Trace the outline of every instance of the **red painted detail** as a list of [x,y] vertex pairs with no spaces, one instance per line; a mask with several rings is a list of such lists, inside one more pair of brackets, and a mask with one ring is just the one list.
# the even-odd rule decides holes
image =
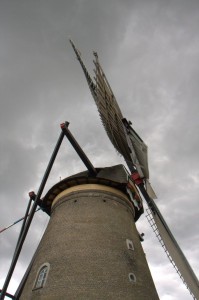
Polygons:
[[138,172],[135,172],[131,174],[131,177],[133,181],[134,181],[136,185],[138,185],[142,183],[143,183],[143,181],[140,177]]
[[64,129],[65,125],[65,123],[61,123],[60,125],[61,129]]
[[34,199],[36,195],[35,195],[34,191],[30,191],[32,192],[29,192],[29,197],[32,199]]

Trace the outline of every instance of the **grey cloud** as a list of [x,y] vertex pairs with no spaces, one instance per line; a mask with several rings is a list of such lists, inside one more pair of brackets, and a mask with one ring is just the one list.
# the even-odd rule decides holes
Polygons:
[[[1,67],[0,100],[1,106],[0,115],[1,157],[0,161],[1,211],[0,224],[1,228],[23,216],[28,200],[27,194],[30,189],[37,190],[60,131],[59,124],[66,120],[71,122],[70,129],[93,163],[97,166],[113,165],[124,161],[117,154],[106,136],[82,72],[68,41],[69,36],[74,39],[89,70],[93,75],[92,50],[97,50],[102,65],[125,117],[132,120],[135,128],[149,146],[149,161],[151,181],[159,197],[157,202],[164,216],[198,275],[197,249],[198,245],[198,155],[199,151],[198,138],[199,107],[198,100],[198,65],[199,55],[198,46],[199,8],[198,1],[155,1],[83,1],[16,1],[7,0],[0,3],[0,57]],[[161,299],[181,299],[186,300],[192,299],[175,276],[174,283],[163,280],[164,271],[169,269],[169,276],[174,276],[165,257],[164,250],[156,243],[148,224],[143,216],[138,225],[140,231],[144,231],[147,235],[143,244]],[[64,141],[45,191],[61,177],[65,177],[84,168],[68,141]],[[39,234],[45,226],[45,217],[41,212],[34,222],[15,273],[22,275],[39,240]],[[17,226],[1,234],[1,266],[3,260],[4,265],[1,277],[5,275],[7,264],[12,255],[19,226]],[[13,283],[19,278],[15,274]],[[157,268],[162,276],[157,276]],[[14,292],[11,284],[10,291]]]

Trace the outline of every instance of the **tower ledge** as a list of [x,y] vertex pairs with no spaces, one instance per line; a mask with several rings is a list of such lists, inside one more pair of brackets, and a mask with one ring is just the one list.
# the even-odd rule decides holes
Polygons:
[[[78,188],[78,186],[89,185],[94,185],[101,186],[105,186],[110,189],[111,188],[115,189],[125,196],[127,202],[127,198],[130,205],[135,212],[135,222],[143,212],[142,200],[137,189],[131,180],[130,186],[130,190],[129,187],[129,182],[130,178],[129,174],[124,166],[120,164],[121,165],[116,165],[111,167],[101,168],[97,168],[97,177],[90,176],[88,171],[81,172],[75,175],[66,178],[62,180],[56,184],[51,188],[40,202],[39,204],[42,209],[49,215],[51,215],[51,211],[52,205],[58,195],[64,191],[64,193],[72,192],[71,188],[74,187]],[[129,194],[129,191],[132,193],[134,199],[132,202],[132,198]],[[139,207],[137,206],[135,201],[139,201]]]

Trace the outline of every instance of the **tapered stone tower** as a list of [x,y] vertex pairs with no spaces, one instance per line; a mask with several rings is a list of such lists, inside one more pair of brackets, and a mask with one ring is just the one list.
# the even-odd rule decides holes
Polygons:
[[25,300],[31,299],[54,300],[66,299],[91,300],[119,299],[126,300],[159,300],[140,241],[140,237],[135,226],[135,222],[143,212],[142,201],[135,187],[129,178],[128,173],[121,164],[110,168],[98,169],[98,175],[91,178],[87,172],[83,172],[65,179],[52,187],[44,198],[42,204],[44,211],[50,215],[50,221],[37,251],[31,268],[26,280],[20,299]]

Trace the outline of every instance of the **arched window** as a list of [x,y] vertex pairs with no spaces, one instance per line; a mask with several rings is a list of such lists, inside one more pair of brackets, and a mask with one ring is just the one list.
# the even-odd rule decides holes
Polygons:
[[129,273],[129,281],[133,283],[136,283],[136,277],[134,273]]
[[36,289],[44,287],[44,286],[46,282],[50,266],[49,263],[46,263],[42,265],[37,273],[36,282],[35,280],[34,288],[32,289]]
[[132,241],[128,239],[126,239],[127,248],[130,250],[134,250],[134,246]]

